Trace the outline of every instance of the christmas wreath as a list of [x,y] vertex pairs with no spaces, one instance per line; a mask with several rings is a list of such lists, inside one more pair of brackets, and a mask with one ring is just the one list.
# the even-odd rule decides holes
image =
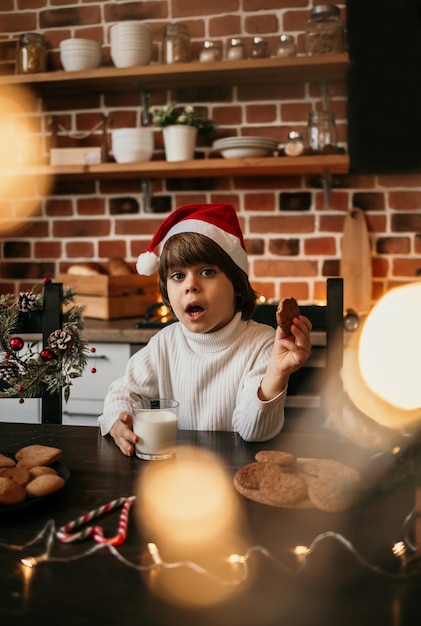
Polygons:
[[87,363],[89,349],[82,337],[84,326],[83,314],[84,308],[74,304],[74,292],[70,287],[63,291],[63,303],[64,307],[62,327],[52,332],[48,338],[48,345],[44,346],[38,351],[39,344],[37,340],[26,342],[16,334],[20,332],[22,316],[38,315],[43,308],[43,292],[39,285],[26,292],[20,292],[18,298],[13,294],[0,295],[0,343],[3,353],[0,357],[0,397],[19,397],[19,402],[24,402],[24,398],[37,397],[44,392],[55,393],[63,388],[65,402],[69,398],[72,379],[82,376]]

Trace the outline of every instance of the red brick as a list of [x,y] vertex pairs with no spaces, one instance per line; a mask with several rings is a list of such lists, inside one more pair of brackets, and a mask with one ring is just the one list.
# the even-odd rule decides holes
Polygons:
[[276,119],[276,104],[263,104],[261,105],[254,105],[246,107],[246,122],[250,124],[269,124],[273,123]]
[[82,198],[78,199],[77,204],[77,213],[80,215],[105,215],[105,199],[96,197],[94,198]]
[[231,36],[236,35],[241,32],[241,17],[238,15],[228,15],[215,17],[210,19],[208,27],[209,31],[210,38],[221,37],[227,37]]
[[88,259],[94,257],[94,247],[93,243],[84,241],[73,241],[65,244],[66,257],[70,259],[73,258],[86,258]]
[[113,240],[111,241],[105,240],[98,242],[98,251],[99,257],[107,259],[110,258],[121,258],[126,259],[127,253],[127,245],[125,241],[121,240]]
[[171,0],[173,18],[186,17],[193,17],[220,14],[226,14],[238,11],[239,9],[239,0],[214,0],[210,3],[204,2],[197,2],[197,0]]
[[295,234],[302,233],[309,233],[314,231],[314,216],[310,215],[291,215],[283,216],[276,216],[278,217],[267,216],[249,217],[249,227],[252,232],[261,233],[291,233]]
[[298,302],[305,301],[309,300],[309,291],[308,284],[304,282],[298,282],[294,281],[290,282],[282,281],[280,285],[280,290],[279,299],[287,297],[294,297]]
[[256,277],[263,277],[271,275],[279,277],[316,277],[318,269],[316,261],[304,260],[300,261],[298,260],[284,259],[280,261],[276,260],[259,260],[254,260],[254,270]]
[[43,258],[44,259],[60,259],[62,254],[62,245],[60,241],[44,241],[42,242],[35,242],[34,247],[34,258],[37,259]]
[[70,238],[79,237],[88,237],[93,238],[110,235],[110,228],[111,224],[109,220],[102,219],[102,220],[75,219],[70,221],[69,220],[55,221],[53,225],[53,235],[56,237]]
[[337,253],[336,246],[336,242],[334,238],[330,237],[318,237],[312,238],[305,239],[304,244],[304,255],[333,255]]
[[244,197],[244,207],[246,211],[275,211],[276,207],[276,196],[272,193],[260,193],[258,194],[246,194]]

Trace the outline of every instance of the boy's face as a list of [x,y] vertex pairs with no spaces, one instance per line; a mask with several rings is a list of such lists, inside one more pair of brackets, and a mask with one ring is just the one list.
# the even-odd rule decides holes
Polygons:
[[236,298],[233,286],[228,277],[216,266],[204,264],[200,264],[187,267],[174,268],[169,272],[167,280],[167,289],[169,301],[176,317],[189,331],[197,333],[209,333],[220,329],[231,321],[235,313]]

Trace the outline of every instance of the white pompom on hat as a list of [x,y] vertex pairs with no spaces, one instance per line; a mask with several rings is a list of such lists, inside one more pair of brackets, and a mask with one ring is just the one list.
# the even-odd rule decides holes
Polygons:
[[136,266],[138,274],[150,276],[159,269],[159,258],[154,251],[157,246],[162,245],[173,235],[181,233],[199,233],[206,236],[214,241],[228,254],[235,264],[248,274],[248,261],[243,237],[235,209],[233,205],[221,203],[222,204],[203,204],[182,206],[169,215],[161,224],[153,237],[146,252],[139,255]]

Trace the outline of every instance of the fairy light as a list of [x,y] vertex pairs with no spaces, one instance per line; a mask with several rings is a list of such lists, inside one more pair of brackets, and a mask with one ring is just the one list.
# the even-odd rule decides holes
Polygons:
[[293,553],[296,555],[298,562],[301,566],[305,565],[306,561],[306,557],[311,553],[311,549],[307,546],[303,545],[298,545],[293,548]]
[[392,551],[394,555],[400,559],[403,565],[405,565],[407,561],[407,549],[405,544],[403,541],[399,541],[395,543],[394,543],[392,547]]
[[153,561],[156,565],[161,565],[164,563],[163,562],[160,556],[157,545],[151,542],[147,544],[147,546],[148,550]]

